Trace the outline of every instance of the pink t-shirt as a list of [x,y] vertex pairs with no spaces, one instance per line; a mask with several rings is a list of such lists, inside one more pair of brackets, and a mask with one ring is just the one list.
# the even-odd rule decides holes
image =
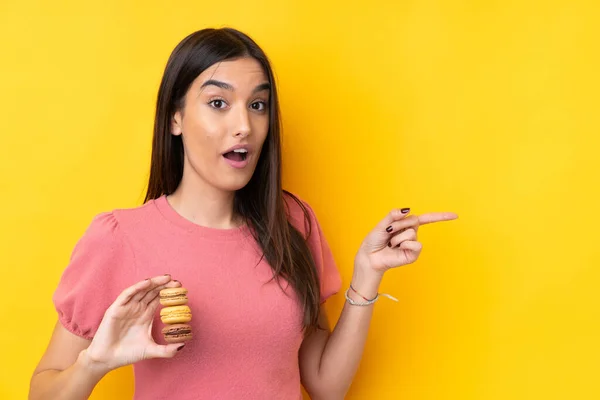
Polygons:
[[[301,399],[298,351],[302,341],[302,310],[291,287],[281,282],[289,296],[284,293],[276,281],[270,281],[272,269],[261,256],[260,247],[252,238],[248,227],[221,230],[199,226],[179,215],[163,196],[136,208],[116,210],[96,216],[75,247],[69,264],[63,274],[53,299],[62,325],[72,333],[88,339],[93,338],[105,311],[122,290],[141,280],[168,272],[188,289],[189,305],[192,311],[192,325],[194,337],[174,359],[153,359],[135,363],[135,399],[171,399],[183,400],[212,399]],[[311,208],[305,203],[309,211],[313,229],[308,241],[320,278],[322,302],[340,290],[341,279],[322,231]],[[301,232],[306,233],[302,209],[286,194],[290,220]],[[151,332],[157,343],[165,344],[160,331],[163,325],[157,311]]]

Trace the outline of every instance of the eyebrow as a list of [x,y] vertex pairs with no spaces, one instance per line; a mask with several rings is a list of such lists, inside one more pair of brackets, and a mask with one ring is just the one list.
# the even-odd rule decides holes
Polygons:
[[[233,91],[235,90],[233,86],[225,82],[220,81],[212,79],[208,80],[202,84],[200,89],[202,89],[208,86],[215,86],[226,90]],[[271,87],[269,83],[263,83],[254,88],[254,89],[252,93],[254,94],[262,91],[269,90],[270,90],[270,86]]]

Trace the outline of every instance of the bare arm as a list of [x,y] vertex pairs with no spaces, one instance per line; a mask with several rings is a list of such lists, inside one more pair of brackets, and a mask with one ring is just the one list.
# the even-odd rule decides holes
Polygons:
[[[319,325],[327,329],[316,331],[304,339],[300,352],[300,364],[302,383],[313,400],[325,399],[330,400],[343,399],[348,391],[355,375],[362,357],[373,312],[373,306],[361,307],[345,303],[343,310],[333,332],[330,332],[327,316],[323,307],[321,308]],[[360,302],[365,300],[350,292],[349,296],[354,300]]]
[[[320,313],[320,325],[326,329],[317,331],[305,338],[300,350],[299,359],[302,382],[313,400],[323,399],[332,400],[343,399],[347,392],[357,371],[363,353],[368,331],[372,317],[374,305],[364,306],[354,306],[346,302],[334,330],[331,334],[323,306]],[[360,295],[351,290],[347,293],[351,299],[359,303],[365,302],[363,296],[369,299],[375,298],[385,271],[391,268],[416,262],[423,246],[417,240],[417,231],[420,225],[436,222],[456,219],[457,215],[450,213],[434,213],[404,218],[408,212],[394,210],[367,236],[356,256],[352,284]]]
[[86,356],[85,352],[91,341],[78,337],[70,332],[57,322],[49,344],[46,351],[35,370],[31,380],[29,400],[43,399],[72,400],[87,399],[96,385],[104,375],[103,371],[93,364]]
[[29,400],[79,400],[88,398],[99,381],[109,372],[117,368],[150,358],[172,358],[183,345],[178,344],[160,345],[155,343],[150,333],[150,327],[159,303],[159,291],[166,287],[178,287],[181,283],[171,280],[171,276],[165,275],[139,282],[123,291],[106,312],[92,341],[81,338],[71,333],[59,323],[57,323],[47,349],[35,371],[31,380]]

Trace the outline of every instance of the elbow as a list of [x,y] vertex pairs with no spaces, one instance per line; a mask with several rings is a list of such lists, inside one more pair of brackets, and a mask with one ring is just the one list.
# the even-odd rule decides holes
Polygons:
[[345,376],[336,372],[327,374],[322,371],[301,375],[301,382],[305,389],[311,400],[344,400],[349,390],[352,383],[353,377]]
[[36,384],[38,376],[41,373],[34,373],[30,380],[29,391],[28,396],[28,400],[40,400],[39,391],[36,390]]
[[41,375],[48,371],[35,371],[30,380],[29,391],[28,396],[28,400],[41,400],[40,390],[38,390],[38,383],[40,376]]
[[335,384],[335,382],[321,382],[317,385],[313,385],[312,387],[304,387],[309,395],[311,400],[343,400],[346,396],[350,386],[339,387],[341,386]]
[[43,381],[46,380],[48,375],[57,374],[61,371],[51,369],[47,370],[35,371],[30,379],[30,383],[28,396],[28,400],[42,400],[48,396],[44,396]]
[[344,400],[345,396],[346,396],[346,392],[323,391],[321,392],[308,392],[309,395],[311,400]]

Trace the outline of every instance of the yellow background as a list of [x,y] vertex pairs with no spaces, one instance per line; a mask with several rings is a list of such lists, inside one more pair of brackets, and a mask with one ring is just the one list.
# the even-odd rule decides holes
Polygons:
[[[74,245],[95,213],[140,204],[147,176],[156,88],[172,48],[186,35],[202,27],[231,25],[252,35],[271,57],[279,82],[285,132],[285,186],[307,200],[317,212],[347,286],[352,273],[353,256],[363,236],[393,207],[412,207],[413,212],[454,211],[461,219],[420,229],[424,250],[418,263],[388,273],[381,289],[400,298],[399,304],[384,299],[377,304],[363,361],[348,399],[600,399],[600,311],[599,180],[600,7],[596,1],[390,1],[386,2],[308,1],[179,1],[168,5],[163,1],[44,2],[1,0],[0,11],[1,230],[0,251],[3,276],[0,382],[1,399],[26,399],[30,376],[46,345],[56,317],[50,298]],[[130,367],[111,374],[97,388],[94,399],[128,399],[133,391]],[[331,320],[336,320],[343,304],[342,294],[327,302]]]

